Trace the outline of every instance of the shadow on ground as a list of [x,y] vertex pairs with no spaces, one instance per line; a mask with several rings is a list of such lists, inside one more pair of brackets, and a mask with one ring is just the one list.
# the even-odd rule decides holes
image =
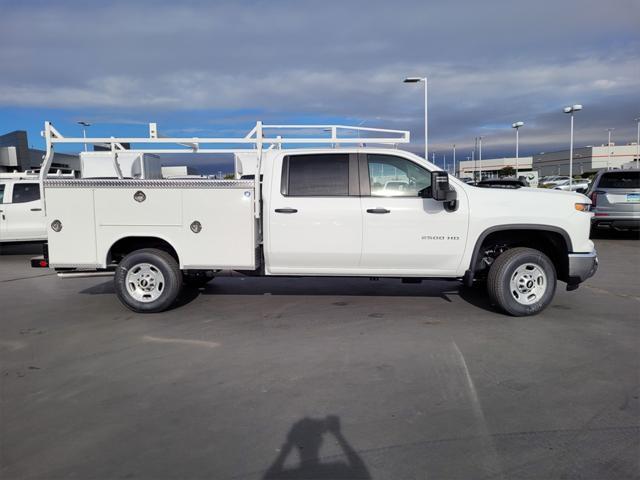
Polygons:
[[[187,305],[202,295],[257,295],[292,296],[325,296],[348,297],[352,296],[373,297],[413,297],[438,298],[451,304],[451,296],[458,296],[471,305],[492,312],[497,311],[488,298],[486,290],[480,286],[465,288],[458,281],[428,280],[420,284],[403,284],[399,279],[382,279],[378,281],[371,281],[366,278],[345,278],[323,277],[290,278],[266,277],[218,277],[203,288],[185,287],[172,309]],[[113,281],[109,280],[80,291],[79,293],[88,295],[115,294]]]
[[[324,419],[304,418],[296,422],[291,428],[276,458],[263,476],[263,480],[306,479],[353,479],[364,480],[371,479],[371,475],[362,459],[342,434],[339,417],[335,416],[328,416]],[[339,455],[321,458],[320,451],[326,436],[335,442],[343,452]],[[290,456],[297,453],[297,464],[287,466],[287,461]]]

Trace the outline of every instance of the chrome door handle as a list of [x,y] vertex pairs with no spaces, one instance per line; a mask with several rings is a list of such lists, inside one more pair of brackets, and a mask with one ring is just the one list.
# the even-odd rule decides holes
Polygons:
[[375,208],[371,209],[366,209],[367,213],[378,214],[385,214],[390,213],[390,210],[383,208]]
[[297,213],[298,211],[297,209],[291,208],[276,208],[275,211],[277,213],[283,213],[290,214]]

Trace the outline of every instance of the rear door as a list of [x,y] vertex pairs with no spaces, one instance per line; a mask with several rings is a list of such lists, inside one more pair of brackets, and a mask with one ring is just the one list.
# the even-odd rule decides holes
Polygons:
[[44,240],[46,237],[45,223],[40,196],[40,188],[38,182],[17,182],[13,184],[10,203],[3,204],[4,215],[6,219],[7,239],[17,241]]
[[361,254],[362,226],[359,192],[357,154],[341,153],[288,155],[276,161],[274,167],[274,175],[280,174],[280,180],[273,178],[269,202],[268,218],[267,257],[268,272],[275,274],[318,274],[337,275],[353,273],[358,266]]
[[443,203],[430,198],[420,198],[419,191],[431,185],[431,173],[421,165],[406,158],[390,154],[362,154],[360,160],[363,227],[363,246],[361,267],[372,274],[417,276],[424,275],[450,275],[456,272],[464,252],[468,221],[468,203],[463,192],[458,190],[458,208],[454,211],[446,211]]

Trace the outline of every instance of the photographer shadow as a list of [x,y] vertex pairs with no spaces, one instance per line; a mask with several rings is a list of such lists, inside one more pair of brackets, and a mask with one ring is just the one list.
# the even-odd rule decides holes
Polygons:
[[[339,416],[329,416],[323,419],[304,418],[298,421],[292,426],[282,447],[279,454],[264,475],[263,480],[306,479],[353,479],[364,480],[371,479],[368,469],[360,457],[343,436],[340,427]],[[325,435],[332,435],[342,450],[345,460],[325,461],[320,460],[320,451]],[[298,464],[293,467],[285,467],[286,460],[295,449],[298,455]]]

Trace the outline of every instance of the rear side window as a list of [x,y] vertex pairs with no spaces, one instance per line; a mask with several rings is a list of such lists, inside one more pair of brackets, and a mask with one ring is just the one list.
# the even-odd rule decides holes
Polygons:
[[13,187],[12,203],[24,203],[39,200],[40,198],[39,184],[35,183],[17,183]]
[[640,172],[628,172],[620,171],[618,172],[611,172],[603,174],[598,183],[598,188],[613,189],[640,189]]
[[317,155],[291,155],[285,158],[283,166],[283,194],[290,196],[349,196],[349,154],[319,154]]
[[5,186],[4,184],[0,184],[0,203],[3,203],[4,196]]

